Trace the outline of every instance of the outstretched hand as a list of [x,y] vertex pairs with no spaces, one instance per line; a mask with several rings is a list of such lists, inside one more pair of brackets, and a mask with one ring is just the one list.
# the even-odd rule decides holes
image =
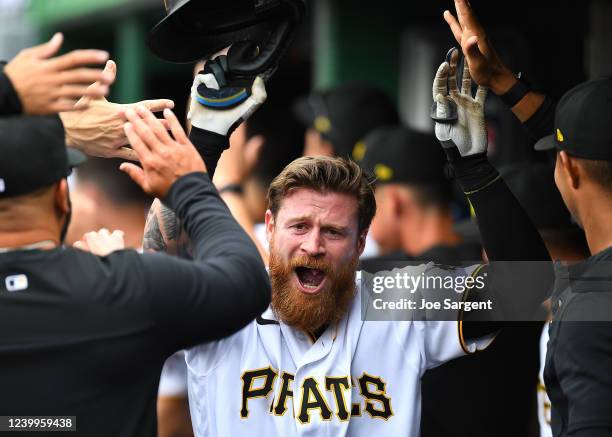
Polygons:
[[[73,111],[61,113],[60,116],[65,128],[67,145],[78,149],[88,155],[108,158],[115,157],[134,161],[138,160],[137,154],[128,147],[123,147],[129,143],[123,128],[126,120],[125,112],[129,109],[141,105],[154,112],[174,107],[174,101],[166,99],[147,100],[131,104],[120,104],[109,102],[102,96],[91,96],[86,93],[74,106]],[[104,71],[111,78],[110,85],[114,82],[117,72],[117,67],[114,61],[109,60],[106,65]],[[89,88],[94,89],[99,86],[99,83],[92,83]]]
[[456,75],[458,56],[458,49],[453,49],[449,62],[443,62],[440,66],[434,79],[432,92],[434,101],[436,105],[436,117],[442,119],[449,117],[451,110],[451,102],[457,106],[457,120],[452,123],[435,122],[435,133],[438,140],[442,142],[443,147],[448,148],[456,147],[462,157],[484,152],[487,148],[487,134],[484,113],[484,104],[488,90],[484,86],[479,86],[475,97],[472,97],[472,81],[468,64],[464,63],[461,91],[458,90]]
[[[63,37],[62,33],[56,33],[51,40],[43,44],[22,50],[17,56],[6,65],[4,72],[10,80],[21,102],[24,114],[43,115],[74,110],[74,106],[78,99],[84,96],[95,98],[100,98],[106,95],[113,80],[110,74],[100,68],[85,68],[91,64],[102,64],[107,61],[109,53],[99,50],[75,50],[63,55],[54,57],[59,51],[63,42]],[[96,86],[88,86],[94,82]]]
[[206,172],[205,164],[197,151],[188,138],[175,115],[168,109],[164,109],[164,116],[170,128],[172,137],[161,120],[157,119],[151,111],[144,106],[140,105],[126,111],[128,122],[124,125],[125,133],[137,156],[143,168],[131,163],[125,163],[120,166],[121,170],[125,172],[147,193],[161,199],[165,198],[174,182],[181,177],[192,172]]
[[471,7],[468,0],[455,0],[456,19],[448,9],[444,13],[444,19],[448,24],[456,40],[460,45],[469,66],[471,76],[477,84],[488,88],[498,95],[503,94],[510,89],[517,79],[509,69],[504,65],[487,36],[485,31]]

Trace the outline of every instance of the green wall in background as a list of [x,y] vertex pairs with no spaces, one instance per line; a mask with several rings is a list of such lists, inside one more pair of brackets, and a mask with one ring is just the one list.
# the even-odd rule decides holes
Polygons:
[[313,35],[314,41],[314,89],[323,89],[354,80],[371,82],[388,92],[391,97],[397,98],[400,38],[402,27],[401,16],[390,20],[386,13],[387,9],[383,7],[385,3],[391,4],[391,0],[378,0],[376,5],[358,3],[348,0],[317,0],[311,3],[315,6]]
[[[147,31],[163,14],[162,0],[35,0],[31,2],[30,18],[40,29],[41,38],[45,39],[55,31],[62,30],[66,35],[66,43],[63,51],[75,48],[95,47],[104,48],[111,51],[119,66],[119,73],[112,97],[118,101],[127,102],[142,98],[144,90],[143,78],[153,72],[164,71],[168,73],[181,68],[158,60],[149,53],[145,43]],[[391,5],[393,0],[377,0],[376,5],[359,3],[349,0],[309,0],[313,15],[313,62],[314,74],[313,89],[324,89],[350,81],[361,80],[370,82],[384,89],[392,97],[397,99],[400,37],[402,26],[401,16],[390,20],[385,4]]]
[[[47,26],[56,23],[90,14],[95,13],[122,5],[127,5],[135,0],[35,0],[31,2],[31,17],[35,23],[43,26]],[[137,4],[140,1],[136,0]]]

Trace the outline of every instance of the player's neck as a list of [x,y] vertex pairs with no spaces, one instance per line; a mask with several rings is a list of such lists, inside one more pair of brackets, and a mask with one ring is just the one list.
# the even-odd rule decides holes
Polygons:
[[589,196],[580,208],[587,213],[580,214],[582,225],[585,232],[588,245],[592,255],[596,254],[612,246],[612,196],[603,194],[598,196]]
[[60,245],[60,233],[61,225],[57,216],[53,213],[36,206],[33,207],[28,204],[19,204],[8,207],[0,208],[0,248],[13,249],[35,245],[42,242],[53,242],[49,244],[40,245],[42,249],[49,249]]
[[48,230],[40,229],[36,229],[9,233],[0,231],[0,249],[17,250],[25,248],[34,248],[44,250],[52,249],[60,245],[59,236]]
[[431,249],[437,246],[454,246],[460,244],[462,240],[460,236],[454,231],[452,219],[450,215],[439,213],[431,213],[426,219],[422,218],[419,228],[409,232],[407,228],[402,237],[402,245],[405,252],[413,256],[418,256]]
[[328,328],[329,324],[324,324],[324,325],[320,327],[313,331],[307,330],[303,331],[312,339],[313,343],[320,337],[321,337],[327,328]]

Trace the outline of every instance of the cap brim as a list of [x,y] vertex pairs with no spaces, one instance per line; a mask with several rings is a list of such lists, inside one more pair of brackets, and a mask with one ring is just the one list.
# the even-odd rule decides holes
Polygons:
[[72,168],[77,167],[85,162],[87,158],[86,157],[82,152],[73,148],[67,148],[67,159],[69,168]]
[[306,126],[311,126],[313,123],[316,116],[310,104],[309,105],[308,97],[301,97],[294,103],[293,107],[293,111],[295,116],[299,122]]
[[542,151],[549,150],[557,148],[557,143],[554,137],[554,135],[550,135],[540,139],[535,145],[534,148],[537,151]]

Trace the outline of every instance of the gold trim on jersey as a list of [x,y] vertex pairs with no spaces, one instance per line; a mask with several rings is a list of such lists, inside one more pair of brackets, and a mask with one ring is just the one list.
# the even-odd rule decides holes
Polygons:
[[[471,352],[467,346],[465,340],[463,333],[463,319],[464,307],[462,304],[458,317],[458,334],[460,345],[462,349],[466,355],[470,355],[475,353],[478,351]],[[474,286],[471,287],[467,287],[462,296],[462,303],[467,301],[468,295],[471,290]],[[474,270],[470,276],[473,278],[485,267],[485,264],[481,264]]]
[[[274,390],[274,381],[278,375],[278,371],[271,366],[254,369],[244,371],[241,376],[242,384],[242,391],[240,411],[240,415],[241,419],[246,419],[250,416],[250,411],[248,408],[248,401],[252,399],[265,398]],[[270,370],[273,374],[272,380],[270,385],[270,389],[265,393],[261,395],[248,396],[247,398],[245,395],[245,382],[244,376],[248,373],[253,373],[265,370]],[[269,376],[264,374],[264,375],[252,377],[250,382],[249,387],[246,393],[253,391],[253,384],[255,380],[261,378],[265,377],[264,386],[255,390],[264,390],[266,386]],[[242,415],[243,405],[246,410],[246,415]]]
[[[322,421],[326,422],[331,421],[334,415],[333,412],[326,399],[326,397],[319,388],[319,381],[314,377],[308,377],[303,380],[301,385],[300,408],[299,414],[297,416],[298,421],[302,424],[309,424],[311,421],[311,417],[309,411],[312,409],[319,409],[319,413]],[[308,393],[308,397],[305,401],[304,396],[304,387],[307,381],[313,381],[315,385],[315,389],[327,409],[330,413],[330,417],[326,420],[323,416],[323,410],[321,406],[305,407],[305,404],[310,404],[310,397],[311,391],[313,394],[315,390],[309,389]],[[308,419],[304,422],[300,417],[304,411]],[[319,403],[317,399],[316,401],[317,405]]]
[[[346,399],[344,394],[345,390],[351,391],[351,386],[350,377],[347,375],[343,376],[325,376],[325,385],[326,391],[331,392],[336,402],[337,407],[336,416],[341,422],[349,421],[351,417],[351,412],[347,404]],[[331,384],[329,384],[330,380],[341,382],[346,382],[345,388],[340,387],[340,392],[342,399],[342,405],[344,409],[347,413],[347,418],[343,420],[340,416],[340,401],[336,395],[336,391],[331,389]],[[337,384],[340,386],[344,384]]]
[[[386,388],[387,383],[379,376],[371,375],[364,371],[358,379],[358,383],[360,394],[365,401],[365,405],[364,410],[370,415],[372,419],[382,419],[387,421],[394,416],[391,397],[387,395]],[[361,381],[363,381],[367,389],[369,384],[375,384],[374,382],[364,380],[364,375],[372,379],[377,380],[383,385],[383,389],[381,390],[376,386],[378,393],[373,393],[368,390],[368,394],[381,396],[388,401],[389,416],[385,417],[386,411],[377,410],[374,406],[373,401],[381,403],[384,407],[385,403],[382,400],[370,397],[363,393]],[[370,406],[372,411],[382,414],[379,416],[373,415],[371,411],[368,411],[368,406]]]

